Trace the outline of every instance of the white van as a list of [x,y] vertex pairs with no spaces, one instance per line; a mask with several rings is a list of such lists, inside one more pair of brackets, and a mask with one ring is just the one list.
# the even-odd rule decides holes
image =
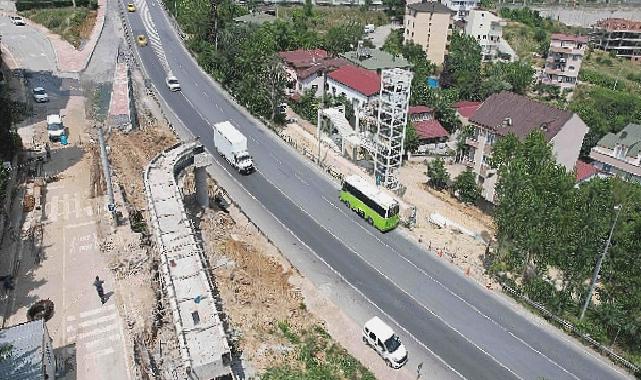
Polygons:
[[48,136],[50,141],[56,141],[60,140],[61,136],[65,134],[65,129],[62,120],[61,116],[56,114],[52,114],[47,116],[47,128]]
[[387,324],[377,317],[374,317],[365,323],[363,331],[363,341],[371,347],[375,349],[379,355],[383,358],[388,366],[397,369],[406,364],[408,359],[408,353],[405,347]]

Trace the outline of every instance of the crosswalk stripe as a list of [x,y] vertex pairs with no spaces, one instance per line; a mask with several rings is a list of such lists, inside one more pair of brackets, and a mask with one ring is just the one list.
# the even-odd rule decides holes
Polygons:
[[87,338],[103,334],[112,331],[120,329],[118,324],[112,324],[112,325],[104,327],[105,328],[97,328],[86,332],[80,333],[79,332],[76,336],[77,340],[83,340]]
[[103,307],[97,308],[87,311],[78,314],[79,318],[84,319],[91,316],[103,313],[113,310],[117,307],[113,304],[111,304]]
[[91,349],[103,343],[109,342],[118,341],[122,338],[120,334],[114,334],[108,336],[95,339],[89,342],[85,343],[85,348],[90,349]]
[[63,217],[65,221],[69,219],[70,213],[70,208],[69,195],[70,194],[66,193],[64,194],[63,195],[63,201],[64,213]]
[[116,351],[112,348],[110,347],[105,349],[93,352],[91,352],[88,356],[92,358],[98,358],[104,356],[109,355],[115,352]]
[[78,323],[78,328],[84,328],[90,326],[117,319],[118,315],[118,314],[114,313],[109,315],[108,315]]
[[59,197],[55,195],[53,197],[52,195],[50,202],[48,202],[49,204],[49,214],[48,212],[47,217],[51,222],[56,222],[58,218]]
[[78,219],[82,217],[82,201],[81,194],[75,192],[74,197],[74,207],[75,215]]

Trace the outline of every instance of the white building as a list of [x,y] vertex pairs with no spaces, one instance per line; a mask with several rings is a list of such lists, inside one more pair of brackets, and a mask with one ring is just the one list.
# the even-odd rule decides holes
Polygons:
[[472,10],[477,8],[481,0],[442,0],[441,3],[451,9],[454,13],[453,19],[457,21],[461,20],[466,19],[470,12]]
[[590,157],[593,161],[593,165],[605,173],[618,176],[629,181],[641,183],[641,125],[633,124],[628,124],[620,133],[609,133],[600,140],[590,153]]
[[380,76],[374,71],[351,65],[347,65],[337,69],[329,74],[327,80],[328,94],[337,97],[343,96],[349,100],[356,112],[362,112],[369,104],[378,100],[380,89]]
[[480,10],[471,10],[466,18],[465,29],[465,34],[472,37],[477,40],[481,48],[482,57],[484,61],[492,61],[498,58],[503,58],[510,61],[514,61],[515,57],[514,52],[507,42],[502,39],[502,29],[506,23],[502,19],[491,12]]

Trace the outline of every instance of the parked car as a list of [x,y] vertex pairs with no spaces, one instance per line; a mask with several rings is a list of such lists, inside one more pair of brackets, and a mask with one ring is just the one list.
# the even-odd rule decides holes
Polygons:
[[49,100],[48,95],[44,89],[43,87],[37,87],[33,89],[33,97],[35,102],[37,103],[41,103],[48,102]]
[[24,20],[21,16],[10,16],[10,19],[12,23],[16,26],[25,26],[26,24]]
[[378,317],[375,316],[364,324],[362,340],[375,350],[385,361],[387,365],[395,369],[399,368],[406,364],[408,359],[408,353],[405,347],[389,326]]
[[127,8],[128,12],[134,12],[136,11],[136,7],[134,3],[130,2],[129,4],[128,2]]
[[138,45],[142,47],[147,46],[148,42],[147,37],[144,35],[138,35],[136,39]]
[[179,82],[176,77],[170,74],[166,79],[166,84],[170,91],[180,91],[181,87]]

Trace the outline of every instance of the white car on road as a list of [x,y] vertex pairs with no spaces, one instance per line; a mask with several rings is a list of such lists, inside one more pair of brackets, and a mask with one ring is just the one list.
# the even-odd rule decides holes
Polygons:
[[169,75],[166,79],[166,84],[170,91],[179,91],[182,89],[181,88],[180,84],[175,76],[171,75]]
[[23,18],[19,16],[10,16],[11,22],[16,26],[25,26],[26,24]]
[[395,369],[399,368],[406,364],[408,359],[408,354],[407,350],[400,340],[389,326],[378,317],[375,316],[364,324],[362,340],[377,352],[385,361],[387,365]]
[[48,95],[44,89],[43,87],[37,87],[33,89],[33,97],[36,103],[41,103],[48,102],[49,100]]

